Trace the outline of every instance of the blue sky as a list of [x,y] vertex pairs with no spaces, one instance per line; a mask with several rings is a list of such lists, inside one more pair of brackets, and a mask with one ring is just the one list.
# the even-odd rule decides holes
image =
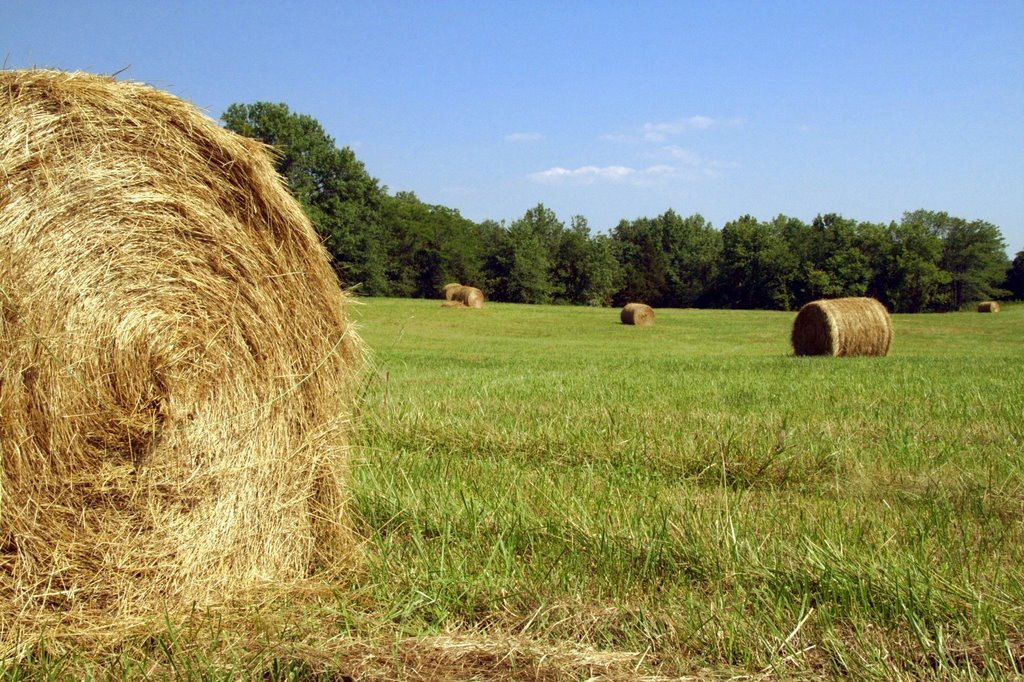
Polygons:
[[35,66],[108,73],[153,84],[194,102],[216,119],[231,102],[280,101],[319,120],[340,146],[351,146],[372,175],[393,191],[412,190],[424,201],[457,208],[468,218],[512,221],[541,201],[565,221],[582,214],[596,232],[610,229],[620,220],[660,214],[670,208],[683,215],[701,213],[717,227],[747,212],[764,220],[783,213],[806,220],[830,211],[860,220],[889,221],[920,207],[999,225],[1011,254],[1024,248],[1024,2],[636,2],[510,2],[423,0],[419,2],[58,2],[6,0],[0,4],[0,49],[8,69]]

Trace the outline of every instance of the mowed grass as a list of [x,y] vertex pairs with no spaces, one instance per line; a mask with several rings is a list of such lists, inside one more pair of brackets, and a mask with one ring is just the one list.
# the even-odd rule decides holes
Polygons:
[[361,532],[369,539],[367,585],[386,620],[414,635],[466,630],[643,654],[641,670],[662,675],[692,674],[693,670],[870,676],[1010,674],[1024,666],[1024,306],[1005,306],[1002,313],[894,316],[895,343],[887,358],[794,358],[787,343],[794,313],[660,309],[653,329],[622,326],[617,310],[492,304],[479,311],[442,309],[435,301],[371,300],[356,312],[377,368],[365,397],[354,472],[355,511]]
[[1024,669],[1024,305],[1006,305],[1001,313],[894,316],[895,342],[888,358],[793,358],[788,341],[794,313],[658,309],[654,328],[623,327],[616,310],[488,303],[483,310],[442,309],[438,301],[367,299],[353,311],[373,357],[360,397],[352,465],[352,522],[365,541],[360,560],[339,570],[340,578],[304,597],[245,606],[240,614],[202,613],[88,657],[42,641],[0,678],[181,677],[200,679],[617,679],[851,677],[862,679],[1007,677]]

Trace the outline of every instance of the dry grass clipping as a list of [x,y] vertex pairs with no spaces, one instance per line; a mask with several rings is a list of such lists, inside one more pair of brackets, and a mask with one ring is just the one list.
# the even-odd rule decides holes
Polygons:
[[987,302],[982,302],[978,304],[977,311],[983,313],[998,313],[1000,309],[999,303],[994,301],[989,301]]
[[817,300],[806,304],[801,308],[794,322],[791,339],[795,355],[868,356],[886,356],[893,338],[893,330],[889,313],[877,299],[862,297],[846,298]]
[[262,585],[280,585],[347,557],[351,537],[345,522],[347,430],[360,345],[344,316],[347,300],[311,225],[276,174],[264,146],[223,130],[191,105],[149,86],[90,75],[45,71],[0,71],[0,511],[0,625],[52,612],[105,611],[125,615],[229,598]]
[[484,296],[480,289],[474,287],[461,285],[453,291],[451,301],[460,303],[469,308],[483,308]]
[[653,326],[655,322],[655,314],[653,308],[643,303],[629,303],[625,305],[620,314],[620,319],[622,324],[641,326]]

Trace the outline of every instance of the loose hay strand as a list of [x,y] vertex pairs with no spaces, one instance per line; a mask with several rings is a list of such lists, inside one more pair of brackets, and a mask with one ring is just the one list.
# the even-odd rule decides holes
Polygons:
[[363,347],[345,316],[348,300],[311,225],[274,170],[264,146],[221,129],[191,105],[148,86],[91,75],[50,71],[0,71],[0,281],[3,287],[0,346],[0,620],[9,625],[49,613],[72,614],[108,610],[127,615],[217,601],[264,586],[295,582],[320,566],[346,561],[353,543],[345,518],[348,421]]

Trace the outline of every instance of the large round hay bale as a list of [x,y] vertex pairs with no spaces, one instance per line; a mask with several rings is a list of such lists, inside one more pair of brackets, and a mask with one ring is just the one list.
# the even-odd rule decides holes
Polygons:
[[346,296],[310,223],[284,186],[262,145],[224,130],[188,103],[145,85],[85,74],[48,71],[0,71],[0,510],[0,623],[13,613],[97,607],[119,613],[230,598],[257,587],[302,579],[318,565],[344,560],[350,535],[345,523],[346,437],[354,372],[362,352],[345,317]]
[[798,313],[792,329],[791,342],[796,355],[867,356],[884,356],[888,353],[893,336],[891,320],[887,309],[876,299],[864,297],[817,300],[804,305]]
[[463,285],[459,283],[448,283],[442,288],[442,292],[444,297],[446,301],[452,301],[457,290],[461,288]]
[[977,311],[983,313],[998,313],[1000,309],[999,303],[994,301],[988,301],[986,302],[982,302],[978,304]]
[[628,303],[623,308],[620,314],[620,319],[622,324],[641,326],[653,326],[655,322],[655,314],[653,309],[648,305],[641,303]]
[[481,290],[477,288],[469,286],[461,286],[454,291],[452,300],[460,302],[469,308],[482,308],[484,301],[484,296]]

